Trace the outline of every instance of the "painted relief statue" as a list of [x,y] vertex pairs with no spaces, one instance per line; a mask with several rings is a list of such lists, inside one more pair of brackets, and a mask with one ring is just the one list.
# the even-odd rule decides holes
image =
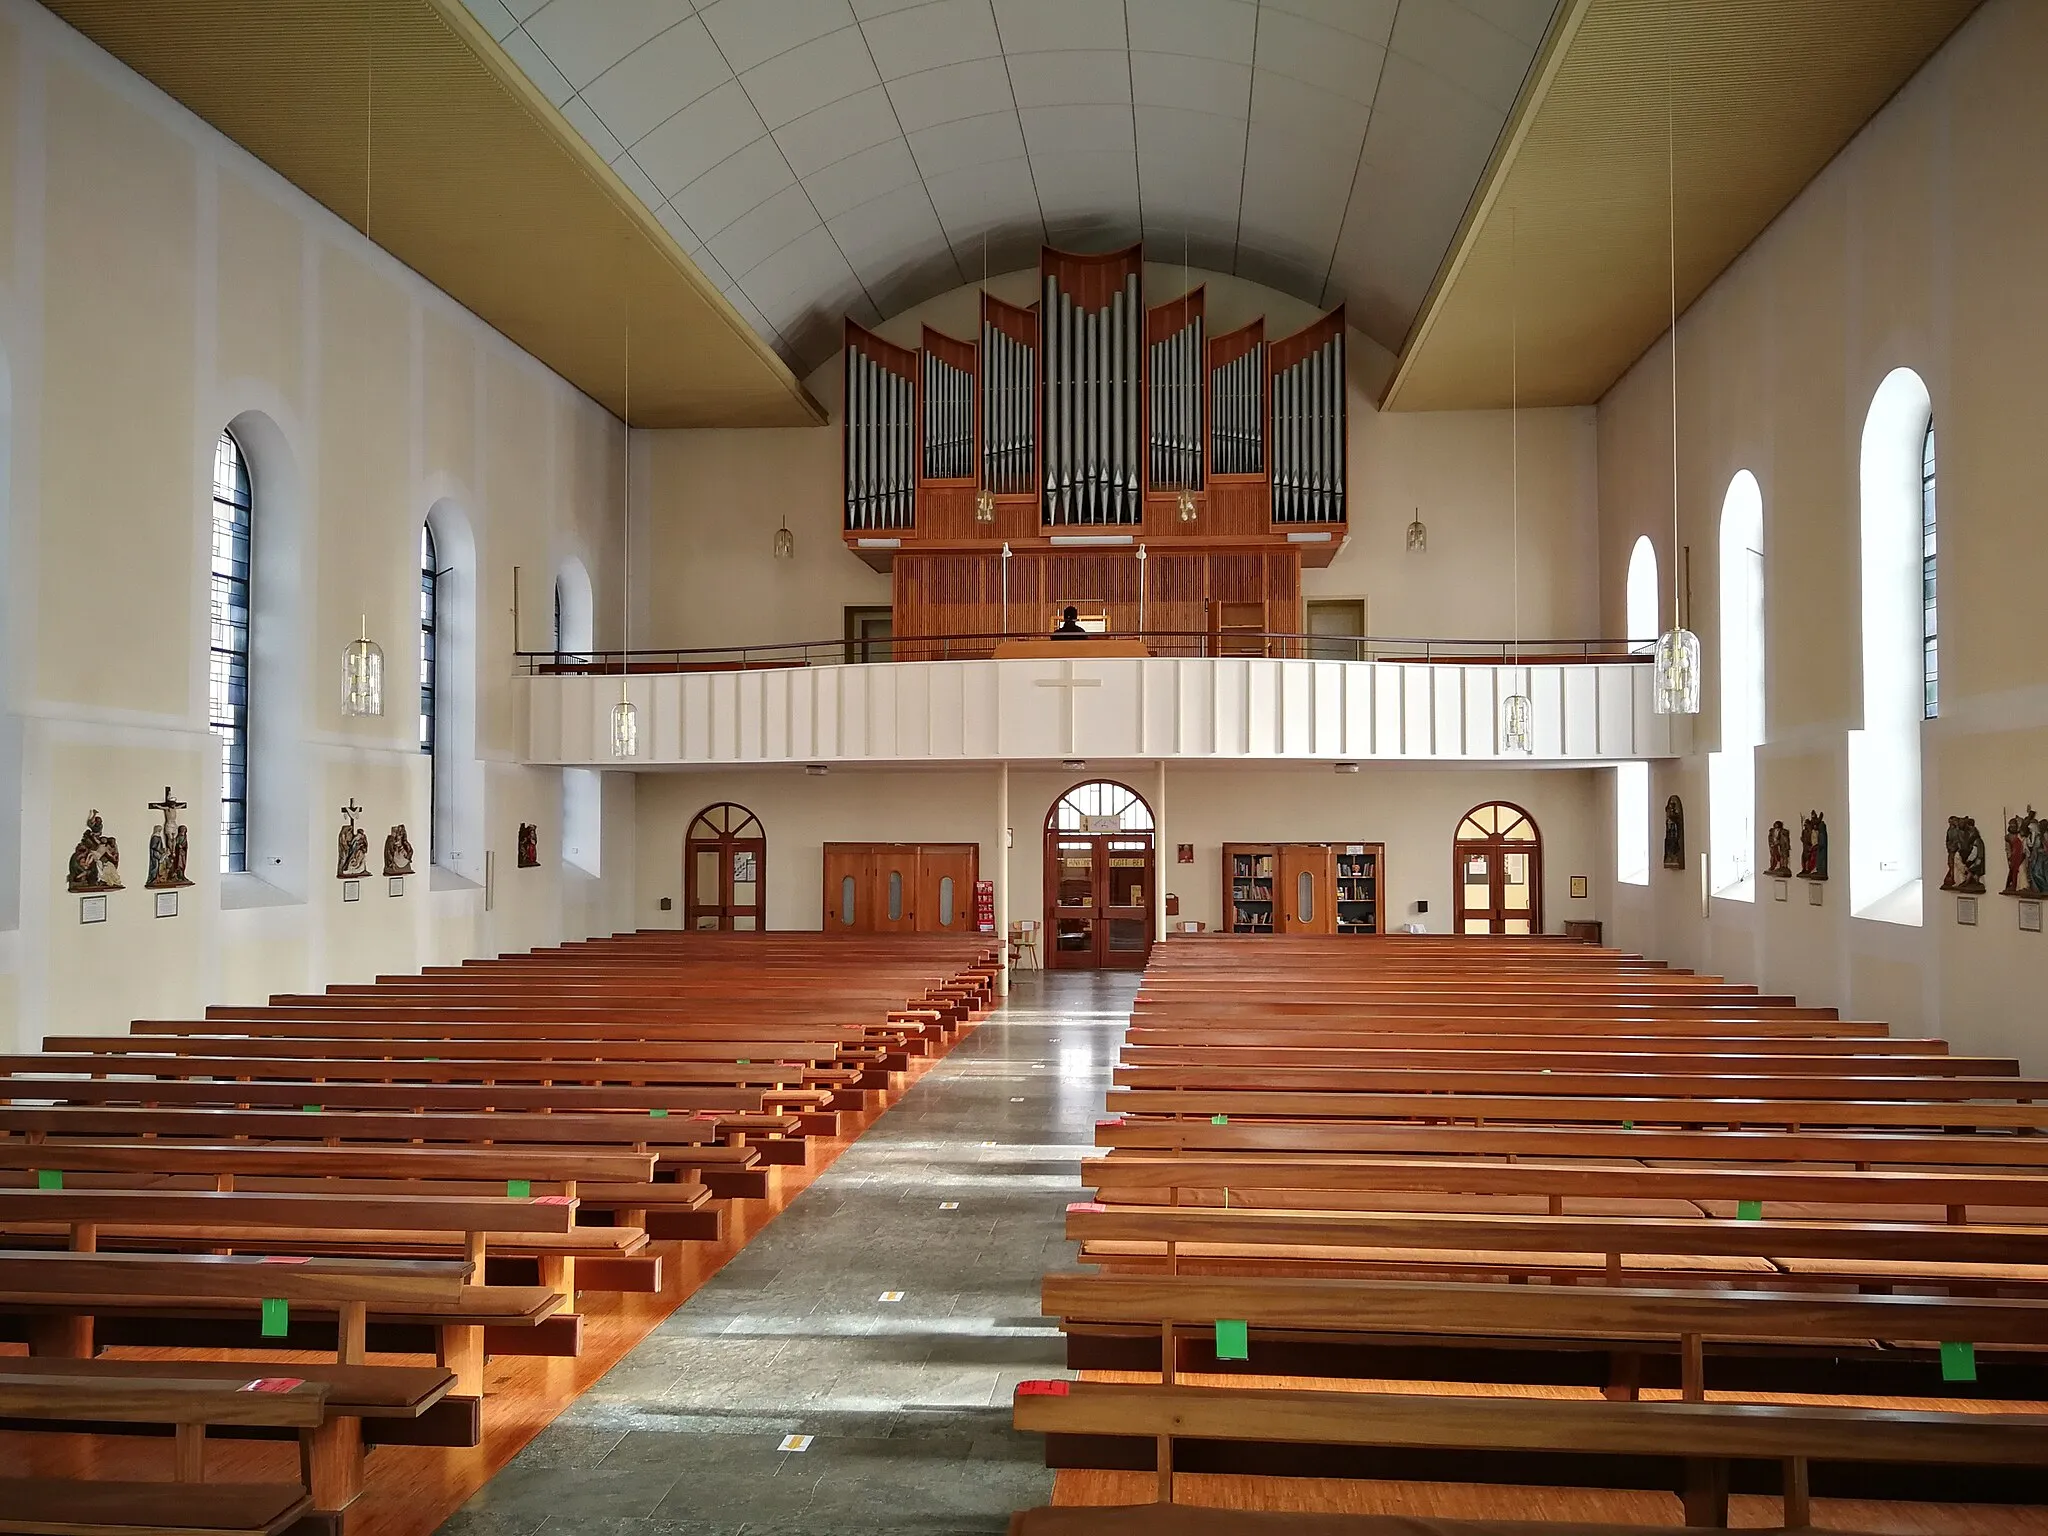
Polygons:
[[384,842],[383,857],[383,874],[387,877],[396,877],[412,875],[414,851],[403,823],[392,826]]
[[337,838],[337,878],[346,880],[365,877],[367,873],[368,835],[358,824],[363,809],[352,800],[341,809],[344,821]]
[[1790,832],[1782,820],[1775,820],[1766,833],[1768,863],[1764,873],[1766,877],[1779,878],[1790,878],[1793,872],[1790,866],[1792,840]]
[[1949,816],[1945,835],[1946,867],[1940,889],[1965,894],[1984,893],[1988,856],[1986,844],[1972,816]]
[[2028,898],[2048,897],[2048,823],[2029,805],[2024,814],[2009,817],[2006,830],[2007,878],[2002,894]]
[[116,840],[106,834],[100,813],[94,809],[89,812],[84,831],[70,856],[67,869],[67,890],[73,893],[90,893],[124,889],[119,872],[119,855]]
[[187,802],[176,801],[167,785],[160,801],[150,803],[149,808],[161,813],[160,823],[151,831],[147,889],[173,889],[191,886],[193,882],[187,876],[189,830],[178,818],[177,813],[186,808]]
[[538,845],[538,830],[536,824],[521,823],[518,830],[517,866],[521,868],[533,868],[539,866]]
[[1667,800],[1665,811],[1665,826],[1663,846],[1663,867],[1668,870],[1683,870],[1685,866],[1684,812],[1680,797],[1672,794]]
[[1823,813],[1816,810],[1803,817],[1800,838],[1800,859],[1799,878],[1815,881],[1828,881],[1828,830]]

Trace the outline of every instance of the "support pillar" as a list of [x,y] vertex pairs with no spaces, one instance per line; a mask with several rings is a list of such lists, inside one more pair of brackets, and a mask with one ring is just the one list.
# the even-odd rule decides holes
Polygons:
[[1162,758],[1158,763],[1152,798],[1155,849],[1154,890],[1154,942],[1163,940],[1169,931],[1165,895],[1173,867],[1173,846],[1168,837],[1167,810],[1167,761]]
[[1009,912],[1010,820],[1009,765],[1005,760],[998,764],[995,800],[994,860],[994,919],[1002,967],[1000,977],[1001,991],[1007,995],[1009,987],[1009,950],[1010,916]]

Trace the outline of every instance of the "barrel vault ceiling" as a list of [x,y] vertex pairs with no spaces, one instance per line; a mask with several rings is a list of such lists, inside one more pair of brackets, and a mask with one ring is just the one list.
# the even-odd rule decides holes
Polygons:
[[1346,302],[1352,321],[1397,352],[1459,226],[1549,25],[1556,0],[463,0],[508,56],[679,241],[706,275],[800,373],[837,349],[843,314],[870,324],[981,274],[1035,264],[1040,244],[1099,251],[1143,240],[1149,257],[1239,274],[1323,307]]

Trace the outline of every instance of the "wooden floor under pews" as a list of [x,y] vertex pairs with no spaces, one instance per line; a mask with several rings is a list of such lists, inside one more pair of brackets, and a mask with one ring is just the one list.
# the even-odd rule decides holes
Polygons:
[[121,1040],[52,1038],[45,1053],[0,1062],[0,1342],[0,1530],[274,1532],[425,1536],[801,1191],[993,1002],[993,954],[980,942],[845,943],[812,936],[713,936],[634,935],[250,1009],[214,1009],[205,1020],[147,1021]]
[[1154,950],[1067,1226],[1081,1265],[1045,1276],[1044,1309],[1063,1329],[1072,1378],[1023,1384],[1013,1414],[1061,1470],[1053,1508],[1019,1514],[1018,1536],[1367,1532],[1497,1528],[1518,1519],[1552,1532],[1687,1525],[1928,1533],[2048,1532],[2048,1137],[2048,1087],[2008,1059],[1985,1059],[1634,957],[1561,942],[1176,937]]

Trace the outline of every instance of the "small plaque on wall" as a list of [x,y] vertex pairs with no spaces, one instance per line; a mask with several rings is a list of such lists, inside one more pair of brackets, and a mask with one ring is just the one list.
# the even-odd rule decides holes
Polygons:
[[85,924],[102,923],[106,921],[108,910],[106,895],[89,895],[80,897],[80,923]]
[[1825,887],[1819,882],[1810,882],[1807,886],[1809,894],[1809,904],[1815,906],[1821,906],[1823,902],[1823,895]]
[[359,879],[349,879],[342,882],[342,898],[344,902],[359,902],[361,894],[361,883]]
[[1588,877],[1581,875],[1572,875],[1570,879],[1570,899],[1586,899],[1588,895]]
[[387,877],[387,896],[392,897],[402,897],[405,892],[405,878],[401,876]]
[[1194,860],[1194,845],[1187,843],[1176,844],[1176,859],[1179,864],[1192,864]]
[[1785,879],[1775,879],[1773,883],[1773,899],[1778,902],[1787,902],[1789,893],[1789,881]]
[[2020,931],[2029,932],[2042,932],[2042,913],[2040,901],[2023,900],[2018,903],[2018,923]]
[[155,892],[155,917],[160,918],[175,918],[179,913],[179,892],[175,890],[162,890]]
[[1978,903],[1975,897],[1959,896],[1956,901],[1956,920],[1959,925],[1968,926],[1976,926],[1979,920]]

